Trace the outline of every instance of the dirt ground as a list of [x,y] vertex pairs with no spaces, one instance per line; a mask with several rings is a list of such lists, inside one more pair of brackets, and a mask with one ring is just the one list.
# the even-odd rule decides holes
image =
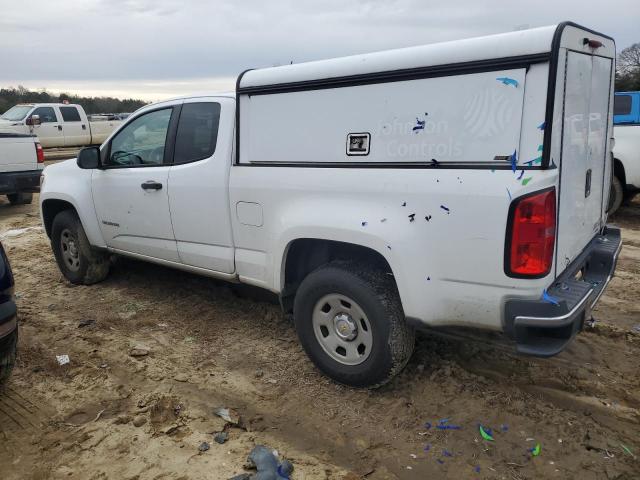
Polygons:
[[[585,330],[564,354],[547,360],[519,357],[491,337],[452,338],[420,333],[415,353],[405,371],[390,384],[376,391],[356,390],[337,385],[314,369],[299,345],[292,324],[281,316],[278,305],[216,281],[126,259],[117,259],[106,282],[89,287],[74,286],[65,281],[56,266],[38,216],[36,198],[31,206],[14,207],[0,203],[0,235],[13,267],[21,326],[18,363],[6,392],[0,396],[0,476],[4,479],[227,479],[246,470],[242,467],[253,445],[266,444],[295,465],[293,480],[415,479],[639,479],[640,470],[640,199],[621,210],[611,221],[623,227],[624,245],[616,275],[595,313],[596,325]],[[241,427],[228,425],[213,413],[217,407],[233,407],[241,416]],[[211,434],[226,429],[230,439],[222,445],[215,443]],[[477,425],[492,429],[494,441],[483,440]],[[55,355],[69,355],[70,364],[59,366]],[[147,356],[131,356],[133,348],[149,350]],[[204,440],[212,446],[206,452],[197,449]],[[540,454],[534,457],[530,450],[540,443]]]

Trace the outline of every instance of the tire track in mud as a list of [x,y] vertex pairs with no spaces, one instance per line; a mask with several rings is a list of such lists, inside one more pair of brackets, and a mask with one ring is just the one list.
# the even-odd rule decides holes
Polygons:
[[39,427],[44,419],[44,414],[37,405],[27,399],[11,388],[6,388],[0,395],[0,430],[6,433],[17,430],[31,430]]
[[46,419],[45,413],[35,404],[17,392],[10,386],[0,392],[0,454],[6,454],[12,457],[14,452],[10,451],[16,447],[15,442],[17,439],[24,438],[30,434],[41,429]]

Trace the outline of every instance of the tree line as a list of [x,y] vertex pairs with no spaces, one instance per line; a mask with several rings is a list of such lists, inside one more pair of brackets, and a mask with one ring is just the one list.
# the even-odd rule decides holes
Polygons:
[[17,88],[12,87],[4,88],[0,88],[0,114],[3,113],[13,106],[20,103],[61,103],[66,100],[70,103],[81,104],[87,114],[106,113],[117,113],[132,112],[145,105],[145,101],[133,99],[121,99],[110,97],[86,97],[64,93],[58,95],[49,93],[45,90],[33,91],[19,85]]
[[622,50],[619,55],[616,67],[616,81],[615,83],[616,91],[636,91],[640,90],[640,43],[636,43]]

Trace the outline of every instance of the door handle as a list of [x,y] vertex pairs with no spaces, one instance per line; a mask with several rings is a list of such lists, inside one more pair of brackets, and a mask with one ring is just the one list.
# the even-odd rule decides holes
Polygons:
[[150,180],[141,184],[141,188],[145,190],[158,190],[162,189],[162,184],[155,181]]
[[59,131],[62,131],[62,127],[63,126],[59,125],[57,127]]
[[82,130],[86,130],[86,125],[82,124]]

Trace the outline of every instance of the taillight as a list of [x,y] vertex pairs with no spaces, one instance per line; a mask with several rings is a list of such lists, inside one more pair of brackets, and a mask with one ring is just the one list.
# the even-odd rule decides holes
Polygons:
[[40,143],[36,142],[35,145],[37,156],[37,163],[44,163],[45,158],[43,149]]
[[530,278],[538,278],[546,276],[549,272],[552,265],[556,228],[556,200],[555,187],[544,191],[524,196],[515,200],[510,207],[507,234],[507,242],[505,250],[505,273],[511,277]]

